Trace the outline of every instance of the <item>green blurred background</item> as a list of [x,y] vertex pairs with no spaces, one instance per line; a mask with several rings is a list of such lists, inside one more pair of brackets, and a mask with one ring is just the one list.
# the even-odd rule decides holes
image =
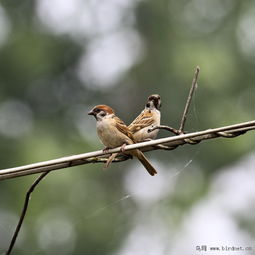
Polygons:
[[[251,0],[242,1],[234,0],[104,0],[27,0],[19,1],[1,0],[0,5],[0,169],[102,149],[95,130],[95,120],[86,114],[95,104],[107,104],[113,107],[121,118],[128,124],[142,109],[149,94],[158,93],[162,98],[162,123],[178,128],[196,65],[201,68],[198,85],[186,127],[187,132],[223,126],[254,119],[255,95],[255,2]],[[33,194],[30,207],[13,253],[21,255],[36,254],[150,255],[201,254],[196,246],[207,245],[207,249],[218,246],[233,246],[252,247],[249,251],[234,252],[237,254],[255,254],[255,176],[254,131],[234,139],[217,139],[192,146],[187,145],[172,151],[156,151],[147,154],[160,173],[155,177],[151,178],[136,160],[128,161],[113,165],[106,171],[102,171],[102,165],[86,165],[54,172],[48,175]],[[6,250],[20,214],[26,190],[37,176],[29,176],[0,182],[0,254]],[[169,134],[162,131],[159,136],[163,137]]]

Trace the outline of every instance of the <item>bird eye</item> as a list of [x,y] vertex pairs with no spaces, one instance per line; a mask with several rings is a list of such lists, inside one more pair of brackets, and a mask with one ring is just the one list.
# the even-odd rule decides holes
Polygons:
[[148,103],[147,102],[146,107],[150,107],[150,104]]

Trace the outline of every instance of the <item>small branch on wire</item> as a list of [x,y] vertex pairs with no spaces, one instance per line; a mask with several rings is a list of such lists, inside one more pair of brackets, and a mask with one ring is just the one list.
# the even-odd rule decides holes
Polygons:
[[[178,130],[169,126],[162,125],[156,126],[148,130],[148,132],[152,132],[154,130],[159,129],[163,129],[171,132],[177,135],[184,134],[185,134],[184,129],[188,113],[191,103],[194,92],[197,87],[197,81],[200,69],[197,65],[194,76],[189,93],[185,106],[183,114],[181,119],[180,126]],[[190,144],[196,144],[200,142],[201,141],[195,141],[191,139],[187,139],[184,141]],[[156,145],[155,148],[162,149],[166,149],[171,150],[169,149],[174,149],[174,147],[166,148],[166,146],[162,145]]]
[[197,81],[200,69],[197,65],[195,72],[195,73],[190,90],[187,101],[185,107],[184,112],[182,117],[180,126],[179,131],[180,135],[182,133],[184,133],[184,127],[186,122],[187,116],[190,106],[193,94],[197,86]]
[[179,135],[181,134],[180,131],[172,127],[164,125],[160,125],[158,126],[154,126],[154,127],[149,129],[148,131],[149,133],[157,129],[160,129],[169,131],[175,134],[175,135]]
[[[200,70],[199,66],[197,66],[195,72],[194,76],[189,93],[185,106],[183,114],[181,119],[180,126],[178,130],[172,127],[163,125],[156,126],[148,130],[148,132],[152,132],[154,130],[159,129],[163,129],[171,132],[175,134],[176,135],[184,134],[184,126],[185,126],[188,113],[191,103],[194,92],[197,87],[197,83],[198,77]],[[186,141],[192,144],[194,143],[192,140],[188,140]],[[194,142],[196,143],[198,142]]]
[[26,195],[23,207],[20,218],[14,233],[10,244],[8,250],[5,254],[8,255],[10,255],[15,243],[20,230],[24,219],[25,218],[28,207],[32,192],[33,192],[35,188],[40,182],[50,171],[49,171],[42,173],[34,182],[30,187],[27,192]]

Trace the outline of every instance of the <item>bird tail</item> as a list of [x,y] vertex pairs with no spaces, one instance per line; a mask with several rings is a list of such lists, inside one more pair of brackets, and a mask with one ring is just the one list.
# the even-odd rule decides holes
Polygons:
[[138,158],[138,159],[143,165],[151,176],[155,176],[153,175],[157,174],[157,171],[156,170],[151,164],[145,156],[140,150],[134,150],[132,154]]

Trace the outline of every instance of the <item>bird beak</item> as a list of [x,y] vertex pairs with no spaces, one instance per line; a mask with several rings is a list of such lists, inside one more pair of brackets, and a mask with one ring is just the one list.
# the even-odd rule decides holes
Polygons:
[[95,115],[93,111],[94,110],[92,110],[88,112],[88,115]]

